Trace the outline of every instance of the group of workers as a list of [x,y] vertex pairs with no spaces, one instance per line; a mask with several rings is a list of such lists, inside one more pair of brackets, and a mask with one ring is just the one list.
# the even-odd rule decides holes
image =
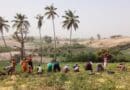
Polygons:
[[[26,57],[22,60],[21,61],[20,63],[22,71],[25,72],[31,73],[33,71],[33,67],[32,56],[30,55]],[[10,62],[10,65],[9,65],[4,68],[7,72],[9,74],[15,73],[16,63],[17,65],[15,58],[12,58]]]
[[[59,62],[55,60],[52,60],[54,61],[48,63],[47,66],[47,72],[59,72],[61,71],[65,73],[69,72],[71,68],[70,67],[68,64],[66,65],[62,68],[60,66]],[[31,73],[33,72],[33,68],[32,55],[30,55],[26,57],[22,60],[21,61],[20,63],[22,71],[25,72]],[[96,69],[97,72],[103,72],[107,67],[108,61],[107,57],[104,57],[103,59],[103,63],[98,63]],[[12,74],[14,71],[15,73],[16,61],[14,58],[11,60],[11,64],[8,66],[4,68],[7,70],[8,74]],[[93,69],[93,65],[92,61],[88,61],[84,66],[84,68],[85,70],[90,72],[90,74],[92,74],[94,70]],[[119,71],[125,71],[126,69],[125,64],[121,63],[117,66],[117,67]],[[37,74],[41,74],[43,73],[43,69],[41,65],[40,64],[36,67],[37,69]],[[80,66],[77,64],[76,64],[72,67],[74,72],[78,72],[80,71],[79,68]]]

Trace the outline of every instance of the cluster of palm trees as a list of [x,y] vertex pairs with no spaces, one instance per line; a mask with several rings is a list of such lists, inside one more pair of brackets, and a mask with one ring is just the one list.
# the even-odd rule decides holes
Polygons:
[[[25,45],[24,47],[24,44],[26,40],[27,35],[30,25],[29,21],[28,21],[26,16],[21,14],[16,14],[16,16],[15,16],[13,21],[11,22],[13,22],[13,26],[12,27],[17,30],[15,32],[14,34],[18,41],[20,42],[21,46],[21,58],[23,58],[25,54],[24,49]],[[42,41],[41,28],[43,24],[43,20],[45,16],[47,19],[51,19],[52,21],[53,28],[54,38],[54,49],[55,51],[54,56],[54,60],[56,60],[56,39],[55,24],[55,18],[58,17],[59,17],[57,13],[56,12],[57,8],[55,8],[53,4],[49,6],[47,6],[45,7],[45,11],[46,11],[44,15],[38,15],[36,16],[37,22],[37,26],[39,30],[40,42],[41,42],[40,46],[41,50],[41,54],[42,52]],[[70,10],[68,10],[64,12],[66,13],[62,16],[64,20],[63,19],[63,23],[62,27],[68,30],[70,30],[70,45],[71,47],[72,32],[73,28],[75,31],[78,27],[79,20],[77,19],[80,17],[74,14],[76,13]],[[2,40],[3,40],[6,47],[7,47],[7,45],[5,40],[4,35],[3,36],[5,30],[8,31],[9,29],[8,21],[1,17],[0,18],[0,29]],[[42,55],[41,56],[41,63],[42,61]]]

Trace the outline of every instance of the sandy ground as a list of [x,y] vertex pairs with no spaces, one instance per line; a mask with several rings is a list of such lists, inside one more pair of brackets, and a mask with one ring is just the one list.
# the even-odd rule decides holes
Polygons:
[[[0,61],[3,60],[10,60],[10,53],[8,52],[4,53],[0,53]],[[16,52],[15,51],[11,52],[12,55],[19,54],[19,52]]]
[[[14,40],[12,39],[7,39],[6,41],[7,45],[11,46],[9,47],[20,46],[20,44]],[[3,41],[1,39],[0,42],[0,46],[4,45]]]
[[[130,43],[130,37],[119,37],[121,38],[109,39],[110,38],[107,39],[95,40],[90,43],[90,40],[86,40],[88,39],[81,41],[76,42],[82,44],[89,46],[97,48],[104,47],[111,47],[124,44]],[[18,46],[19,48],[20,44],[18,42],[12,39],[8,39],[6,40],[7,44],[8,46],[9,44],[9,46],[14,48],[14,46]],[[36,48],[36,47],[29,43],[26,43],[25,46],[26,49],[29,49]],[[69,41],[67,41],[63,39],[60,41],[59,40],[60,44],[57,45],[62,45],[66,43],[69,43]],[[3,45],[4,45],[2,40],[0,40],[0,46]]]
[[88,40],[81,42],[78,43],[83,44],[91,47],[98,48],[103,48],[104,47],[105,48],[114,47],[118,45],[124,45],[128,43],[130,43],[130,37],[124,37],[120,38],[112,39],[108,39],[96,40],[92,41],[92,42],[91,44],[89,40]]

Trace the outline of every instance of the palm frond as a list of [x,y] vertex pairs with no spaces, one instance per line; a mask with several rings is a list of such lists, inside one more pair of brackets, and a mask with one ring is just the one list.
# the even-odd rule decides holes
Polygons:
[[3,33],[5,29],[8,33],[9,27],[9,25],[7,23],[8,21],[4,19],[4,18],[0,16],[0,30],[3,35]]
[[45,9],[46,11],[44,15],[47,16],[47,19],[51,19],[50,18],[54,19],[56,15],[58,17],[59,17],[57,13],[56,12],[57,8],[54,7],[53,4],[49,6],[46,6]]
[[73,27],[75,31],[78,27],[78,23],[80,23],[79,19],[78,21],[79,16],[73,14],[75,14],[75,10],[74,12],[70,10],[66,10],[68,11],[65,11],[65,15],[61,16],[64,18],[63,23],[62,27],[63,25],[63,27],[68,29],[68,30]]
[[6,24],[4,24],[4,27],[7,32],[9,31],[9,28],[10,26]]
[[76,32],[77,27],[78,29],[78,24],[76,23],[74,23],[73,26],[73,27]]
[[26,15],[17,13],[15,17],[14,16],[15,19],[11,21],[15,24],[12,25],[12,27],[17,29],[18,32],[20,29],[20,32],[23,28],[24,29],[28,30],[30,26],[30,24],[28,20],[25,19],[27,19]]

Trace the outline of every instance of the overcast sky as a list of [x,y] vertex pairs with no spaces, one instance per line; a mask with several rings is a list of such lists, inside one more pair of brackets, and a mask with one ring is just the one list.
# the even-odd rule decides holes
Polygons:
[[[30,30],[29,28],[30,32],[29,35],[38,36],[37,21],[35,20],[35,16],[38,14],[44,14],[45,11],[44,8],[46,5],[50,5],[53,3],[56,8],[57,6],[57,13],[61,16],[63,15],[65,10],[71,9],[72,10],[76,10],[76,14],[79,15],[80,22],[79,27],[76,32],[74,30],[73,37],[76,38],[87,38],[93,36],[97,36],[95,35],[99,34],[104,37],[107,37],[116,34],[121,34],[126,36],[130,36],[130,0],[0,0],[0,16],[1,16],[10,21],[11,21],[16,14],[17,13],[21,13],[26,15],[31,25]],[[64,20],[60,17],[55,19],[56,31],[56,35],[59,37],[69,37],[69,33],[68,31],[63,29],[62,26],[62,20]],[[44,24],[42,30],[42,35],[48,35],[53,36],[52,27],[52,22],[45,19],[44,20]],[[10,34],[12,34],[14,30],[10,29],[9,35]]]

